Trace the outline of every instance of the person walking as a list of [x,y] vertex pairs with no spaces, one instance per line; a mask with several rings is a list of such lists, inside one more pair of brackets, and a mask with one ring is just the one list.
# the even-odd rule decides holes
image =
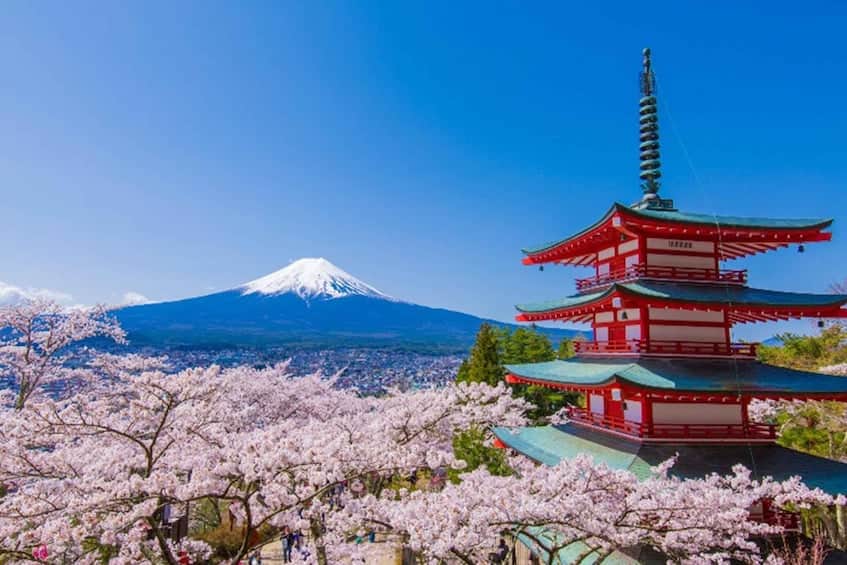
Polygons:
[[501,565],[505,563],[507,556],[509,552],[509,548],[504,539],[501,537],[498,544],[497,551],[491,554],[490,558],[490,562],[494,565]]
[[291,563],[291,558],[293,543],[293,536],[288,526],[284,526],[282,531],[280,539],[282,547],[283,561],[285,563]]

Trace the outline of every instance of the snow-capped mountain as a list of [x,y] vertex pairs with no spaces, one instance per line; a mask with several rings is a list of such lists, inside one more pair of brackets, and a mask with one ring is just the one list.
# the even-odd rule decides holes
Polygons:
[[[278,271],[223,292],[175,301],[128,306],[115,312],[131,341],[138,345],[179,345],[202,346],[287,345],[322,347],[347,346],[418,347],[445,349],[463,349],[472,343],[482,319],[463,313],[404,302],[388,296],[324,259],[301,259]],[[550,334],[562,335],[575,333],[563,330]]]
[[353,295],[358,295],[393,300],[393,299],[355,277],[323,258],[302,258],[277,271],[247,283],[238,288],[245,294],[278,295],[288,293],[292,293],[307,301],[318,299],[335,299]]

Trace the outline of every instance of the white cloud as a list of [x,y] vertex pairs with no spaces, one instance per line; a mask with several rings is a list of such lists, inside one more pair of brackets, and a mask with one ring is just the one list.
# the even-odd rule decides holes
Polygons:
[[70,305],[73,300],[71,295],[63,292],[47,289],[29,288],[25,289],[0,281],[0,306],[16,304],[26,300],[39,299],[48,299],[64,305]]
[[130,306],[137,305],[148,304],[153,301],[148,298],[140,293],[132,291],[127,291],[123,296],[119,306]]
[[[87,308],[91,306],[75,303],[71,294],[54,290],[37,288],[23,288],[0,281],[0,307],[18,304],[27,300],[44,299],[53,301],[67,308]],[[147,304],[154,302],[143,294],[133,291],[128,291],[123,294],[119,302],[115,306],[120,307]]]

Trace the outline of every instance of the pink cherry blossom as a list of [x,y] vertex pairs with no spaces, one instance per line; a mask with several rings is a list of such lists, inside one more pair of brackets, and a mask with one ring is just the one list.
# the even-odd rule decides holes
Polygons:
[[[363,563],[365,553],[355,540],[377,530],[382,538],[410,547],[429,562],[485,563],[503,532],[533,536],[542,530],[552,532],[558,545],[580,542],[595,557],[637,545],[653,546],[677,562],[722,563],[734,559],[755,563],[763,560],[750,538],[778,530],[752,521],[750,511],[762,498],[796,506],[845,502],[805,488],[799,479],[782,482],[756,481],[739,465],[731,475],[682,481],[669,475],[673,459],[655,468],[649,478],[641,481],[630,472],[611,469],[583,455],[551,467],[535,465],[521,456],[509,459],[515,474],[499,478],[481,468],[463,473],[458,483],[434,481],[424,490],[406,490],[395,480],[416,472],[440,476],[446,468],[464,469],[451,448],[457,430],[525,425],[526,402],[511,396],[505,385],[466,384],[373,397],[335,388],[335,380],[317,375],[294,377],[285,363],[263,369],[204,367],[171,372],[166,358],[102,355],[93,360],[74,392],[59,399],[31,393],[23,404],[0,407],[0,482],[6,489],[0,500],[0,557],[10,562],[100,563],[98,545],[109,548],[112,564],[178,563],[181,551],[196,560],[210,558],[210,547],[192,538],[173,543],[161,522],[166,506],[178,514],[210,499],[226,506],[242,533],[235,562],[257,549],[251,531],[285,526],[308,533],[306,563]],[[66,373],[58,361],[67,355],[57,348],[41,369],[25,371],[34,387]],[[121,337],[109,322],[92,322],[85,313],[76,323],[89,329],[61,332],[76,337],[98,331]]]
[[78,372],[68,367],[69,346],[86,339],[98,336],[108,337],[122,343],[126,336],[115,320],[109,316],[105,307],[99,306],[88,309],[65,309],[52,301],[34,300],[0,308],[0,328],[4,329],[0,337],[0,374],[12,375],[18,392],[15,399],[15,407],[20,410],[30,398],[41,391],[42,387],[54,381],[67,379]]

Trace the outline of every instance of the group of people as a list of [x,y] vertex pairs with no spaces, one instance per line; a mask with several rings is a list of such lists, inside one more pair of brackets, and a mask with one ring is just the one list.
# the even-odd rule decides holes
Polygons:
[[[292,563],[292,556],[295,551],[305,560],[309,554],[306,544],[303,543],[303,536],[301,532],[297,531],[292,531],[288,526],[284,526],[280,535],[280,539],[282,550],[282,559],[284,563]],[[262,565],[261,551],[256,551],[248,556],[247,565]],[[239,561],[239,565],[244,562]]]
[[280,539],[282,547],[283,562],[290,563],[292,559],[292,554],[295,550],[305,557],[308,553],[306,546],[302,543],[303,535],[298,531],[292,531],[288,526],[284,526],[280,535]]

